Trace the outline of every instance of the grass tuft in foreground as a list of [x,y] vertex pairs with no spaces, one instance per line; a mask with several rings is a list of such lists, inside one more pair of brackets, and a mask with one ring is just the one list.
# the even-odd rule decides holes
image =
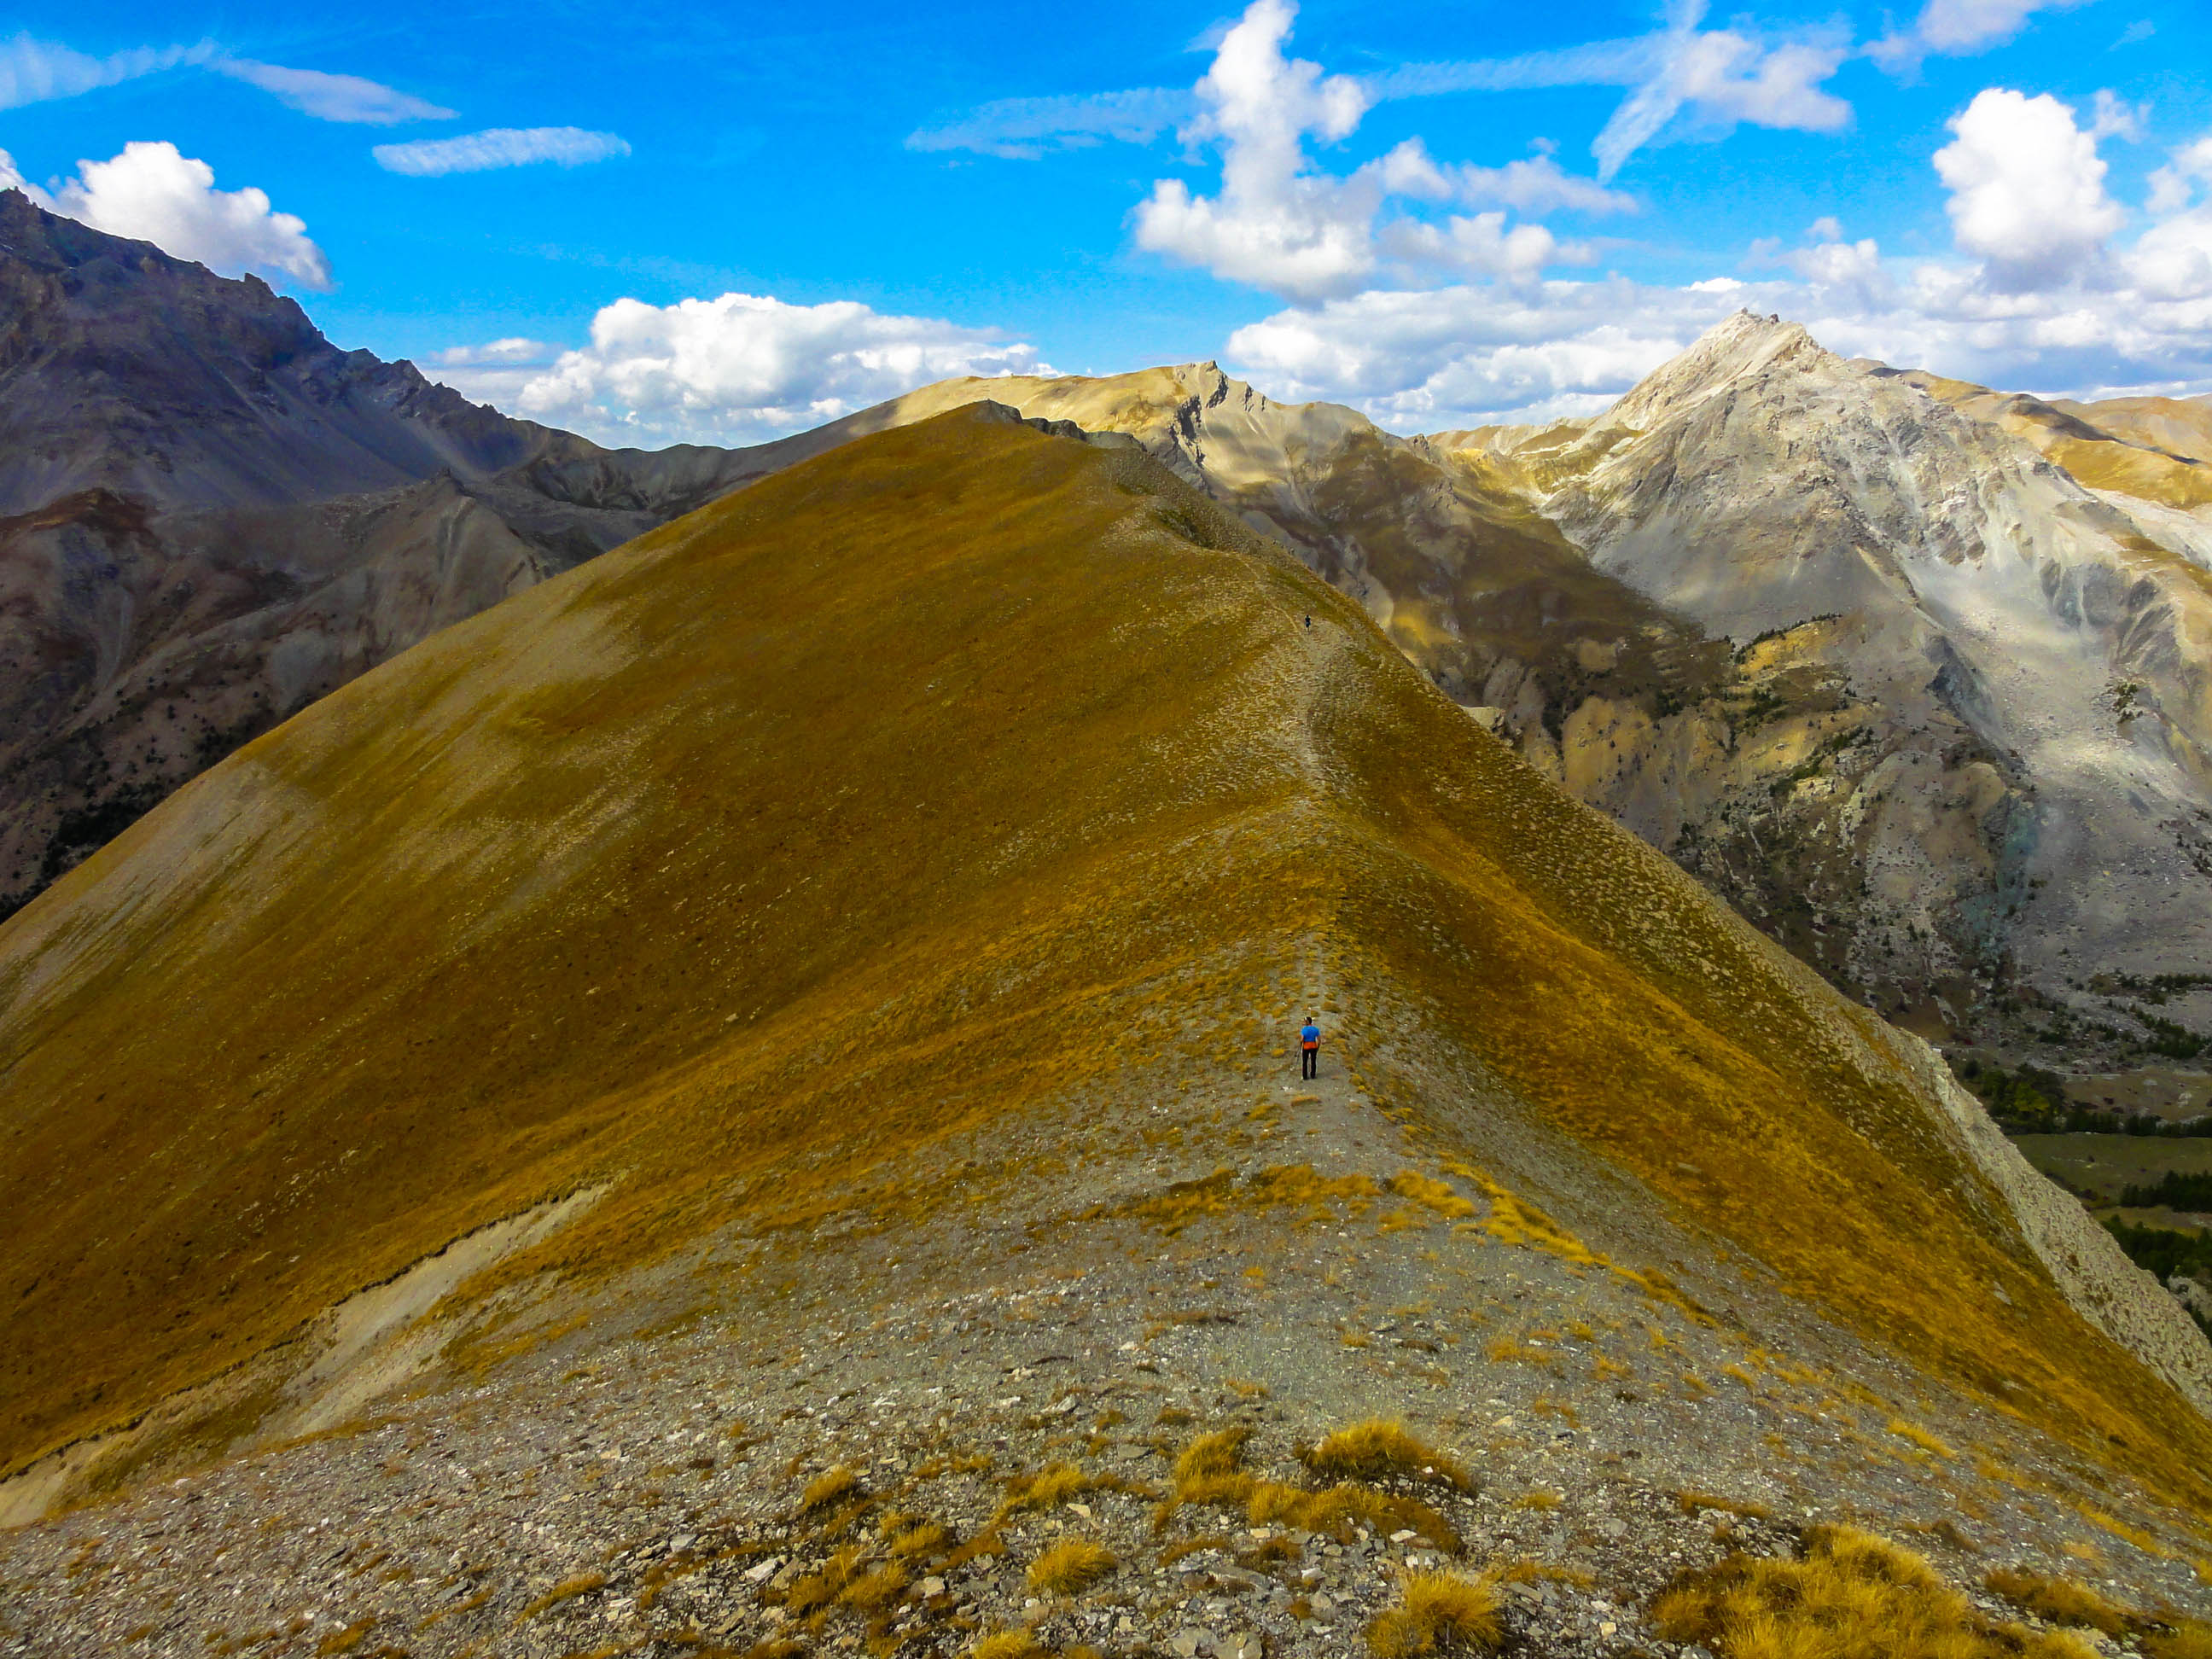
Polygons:
[[1494,1649],[1503,1638],[1496,1594],[1490,1582],[1440,1571],[1411,1571],[1402,1578],[1398,1602],[1375,1620],[1366,1635],[1375,1659],[1424,1659],[1427,1656]]
[[2093,1659],[2096,1650],[2081,1636],[2058,1630],[2034,1632],[2017,1624],[1999,1625],[1978,1613],[1965,1597],[1944,1583],[1922,1556],[1847,1525],[1811,1528],[1798,1559],[1731,1556],[1712,1568],[1686,1575],[1654,1602],[1648,1617],[1651,1629],[1666,1641],[1701,1644],[1728,1659]]
[[1329,1478],[1371,1480],[1389,1475],[1440,1483],[1467,1491],[1472,1484],[1462,1465],[1410,1433],[1401,1421],[1370,1419],[1333,1432],[1302,1455],[1302,1461],[1316,1474]]
[[1073,1463],[1057,1461],[1032,1474],[1018,1479],[1010,1485],[999,1507],[994,1522],[1019,1512],[1054,1509],[1100,1485]]
[[1118,1565],[1117,1558],[1106,1547],[1087,1540],[1070,1538],[1062,1540],[1042,1553],[1027,1571],[1027,1582],[1030,1589],[1046,1594],[1069,1595],[1079,1594],[1110,1575]]
[[808,1510],[818,1510],[857,1493],[861,1485],[859,1475],[848,1467],[840,1464],[817,1478],[805,1487],[802,1498],[802,1507]]
[[2185,1621],[2174,1629],[2154,1633],[2144,1641],[2144,1650],[2151,1659],[2212,1659],[2212,1626],[2196,1621]]
[[2142,1621],[2130,1610],[2114,1603],[2093,1589],[2071,1580],[2025,1571],[2001,1569],[1986,1575],[1984,1587],[2020,1608],[2052,1623],[2095,1629],[2116,1638],[2140,1629]]
[[[1459,1554],[1464,1543],[1450,1522],[1427,1504],[1344,1480],[1319,1492],[1258,1477],[1244,1467],[1244,1449],[1250,1429],[1239,1425],[1199,1437],[1185,1448],[1175,1465],[1173,1494],[1156,1511],[1155,1528],[1161,1530],[1184,1504],[1215,1505],[1243,1511],[1252,1526],[1280,1525],[1348,1539],[1351,1524],[1362,1522],[1387,1530],[1412,1529],[1444,1553]],[[1430,1479],[1447,1479],[1432,1460],[1437,1455],[1407,1436],[1408,1444],[1419,1449]]]

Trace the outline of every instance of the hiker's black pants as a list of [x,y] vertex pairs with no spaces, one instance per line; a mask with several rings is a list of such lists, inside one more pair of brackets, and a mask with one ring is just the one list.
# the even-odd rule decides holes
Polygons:
[[1317,1078],[1317,1048],[1306,1048],[1302,1050],[1303,1059],[1302,1078],[1310,1079]]

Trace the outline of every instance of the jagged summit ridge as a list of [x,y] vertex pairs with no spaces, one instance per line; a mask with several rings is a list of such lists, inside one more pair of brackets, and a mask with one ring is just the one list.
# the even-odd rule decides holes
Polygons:
[[1643,429],[1704,399],[1726,392],[1747,392],[1773,374],[1819,374],[1840,366],[1840,361],[1819,344],[1802,325],[1742,309],[1709,331],[1685,351],[1645,377],[1600,417],[1602,425]]

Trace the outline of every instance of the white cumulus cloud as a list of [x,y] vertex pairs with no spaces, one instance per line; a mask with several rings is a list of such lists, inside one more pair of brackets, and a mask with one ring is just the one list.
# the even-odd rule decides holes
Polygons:
[[532,342],[497,342],[474,355],[485,371],[434,366],[433,375],[471,396],[494,395],[509,410],[614,444],[752,442],[821,423],[933,381],[956,376],[1052,372],[1031,346],[937,318],[884,313],[854,301],[796,306],[769,296],[731,293],[660,307],[625,298],[599,311],[587,344],[520,379],[481,379],[514,373],[498,365],[501,350],[520,352]]
[[1218,142],[1223,155],[1221,191],[1214,198],[1195,197],[1181,180],[1160,180],[1135,212],[1135,239],[1141,247],[1209,269],[1220,276],[1296,296],[1317,297],[1356,284],[1375,263],[1370,225],[1382,200],[1381,185],[1370,175],[1338,179],[1313,170],[1304,146],[1309,134],[1331,143],[1351,135],[1366,109],[1366,94],[1349,76],[1326,76],[1315,63],[1285,58],[1281,50],[1297,9],[1286,0],[1256,0],[1224,37],[1212,65],[1196,88],[1200,113],[1182,132],[1188,143]]
[[1947,206],[1959,248],[1985,261],[1995,286],[2008,291],[2042,290],[2081,277],[2101,259],[2105,241],[2123,225],[2125,215],[2105,191],[2107,166],[2097,153],[2096,137],[2077,126],[2074,110],[2048,94],[2030,97],[2008,88],[1984,88],[1949,125],[1955,140],[1936,154],[1935,167],[1951,193]]
[[1480,272],[1526,281],[1550,264],[1582,259],[1585,252],[1537,223],[1510,224],[1504,210],[1431,221],[1391,205],[1410,202],[1611,213],[1633,208],[1631,198],[1565,173],[1547,153],[1496,167],[1438,164],[1417,137],[1340,176],[1321,168],[1306,148],[1310,139],[1332,144],[1352,135],[1370,105],[1362,83],[1283,52],[1297,9],[1288,0],[1256,0],[1221,37],[1212,67],[1194,89],[1200,114],[1182,131],[1187,143],[1216,147],[1221,158],[1218,194],[1199,195],[1181,179],[1158,180],[1132,216],[1138,246],[1298,301],[1313,302],[1356,291],[1385,263],[1457,274]]
[[207,63],[214,71],[268,92],[291,108],[319,119],[337,123],[388,125],[412,121],[451,118],[455,112],[361,76],[290,68],[244,58],[218,56]]
[[25,181],[7,154],[0,150],[0,185],[21,188],[41,206],[109,234],[154,243],[173,256],[199,262],[228,276],[249,270],[290,277],[304,288],[327,289],[331,284],[330,264],[298,216],[276,210],[266,192],[252,186],[227,192],[216,188],[214,170],[205,161],[184,156],[173,143],[134,141],[108,161],[81,161],[77,177],[59,181],[51,192]]
[[618,135],[568,126],[521,129],[493,129],[452,137],[374,146],[371,153],[380,166],[393,173],[417,176],[438,176],[545,163],[570,167],[629,155],[632,147]]
[[2091,397],[2138,391],[2183,395],[2212,390],[2212,134],[2176,149],[2154,179],[2148,228],[2128,243],[2123,214],[2106,192],[2097,132],[2057,101],[1990,88],[1954,123],[1953,141],[1931,161],[1952,191],[1954,249],[1948,256],[1887,258],[1874,239],[1849,240],[1835,218],[1816,220],[1802,246],[1755,244],[1747,268],[1778,274],[1751,279],[1722,271],[1680,287],[1602,278],[1472,282],[1423,290],[1379,288],[1289,307],[1232,334],[1223,359],[1275,396],[1352,402],[1385,426],[1402,432],[1589,413],[1604,405],[1729,311],[1745,307],[1801,320],[1829,348],[2010,389]]
[[1498,204],[1534,215],[1561,210],[1602,214],[1635,212],[1639,204],[1626,192],[1609,189],[1595,180],[1567,173],[1549,153],[1515,161],[1496,168],[1468,164],[1456,169],[1452,179],[1458,196],[1471,205]]
[[2146,206],[2152,214],[2162,216],[2188,205],[2198,183],[2212,182],[2212,135],[2173,151],[2167,165],[2154,171],[2150,176],[2151,193]]

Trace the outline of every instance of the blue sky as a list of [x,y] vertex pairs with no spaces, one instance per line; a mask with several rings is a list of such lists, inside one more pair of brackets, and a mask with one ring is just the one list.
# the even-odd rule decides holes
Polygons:
[[1950,0],[1729,13],[1697,4],[1375,6],[1266,0],[1221,12],[1142,1],[1109,9],[970,5],[783,9],[395,3],[329,25],[280,6],[26,8],[0,54],[0,140],[20,177],[63,211],[287,288],[337,343],[404,357],[501,405],[617,441],[749,441],[805,425],[943,374],[1041,368],[1094,373],[1214,356],[1275,394],[1353,401],[1401,431],[1592,409],[1739,304],[1800,318],[1831,346],[2044,392],[2212,388],[2212,9],[2198,0]]

